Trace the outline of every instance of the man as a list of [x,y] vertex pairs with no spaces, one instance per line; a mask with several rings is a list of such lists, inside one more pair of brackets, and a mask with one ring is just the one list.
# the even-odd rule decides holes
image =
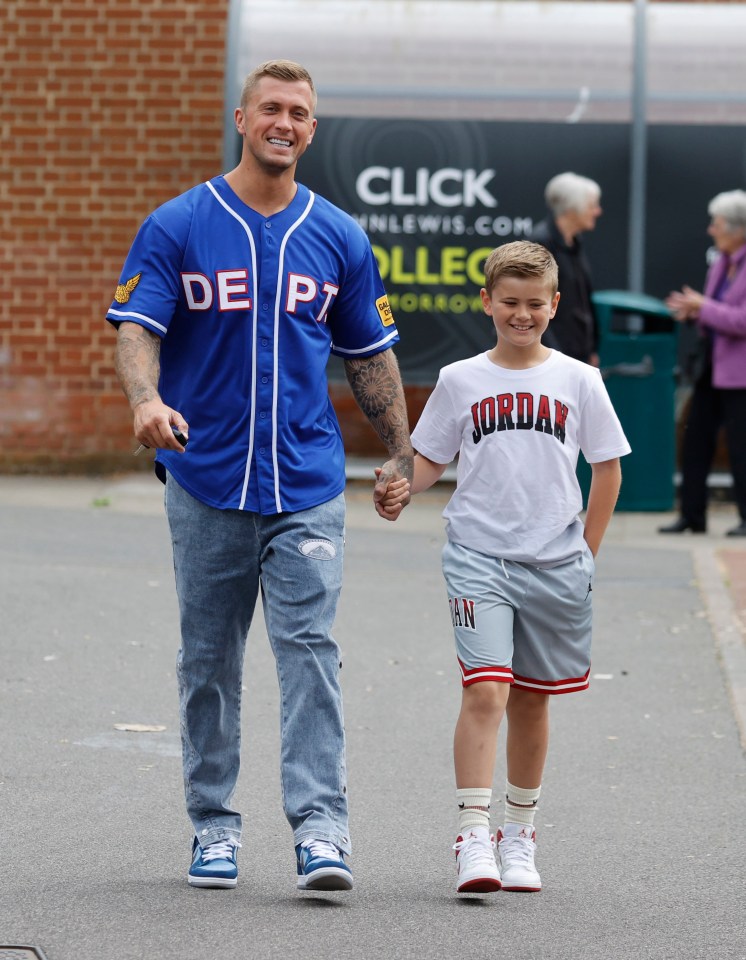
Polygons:
[[[171,531],[181,625],[178,665],[186,806],[195,832],[188,882],[197,887],[234,887],[237,882],[236,850],[240,845],[241,815],[230,806],[240,761],[240,690],[245,641],[260,588],[268,634],[276,657],[281,696],[281,776],[284,809],[294,835],[299,889],[351,889],[353,877],[344,856],[350,852],[342,706],[338,677],[339,651],[330,633],[341,585],[344,524],[344,452],[338,423],[328,396],[325,369],[330,351],[342,357],[355,399],[388,449],[384,481],[412,475],[412,455],[403,389],[392,347],[399,338],[368,239],[351,218],[295,181],[296,163],[311,143],[316,128],[314,84],[306,69],[291,61],[270,61],[256,68],[246,79],[234,122],[243,142],[239,166],[164,204],[146,219],[132,245],[108,318],[118,329],[116,369],[133,412],[135,437],[145,446],[158,448],[156,470],[166,483],[166,510]],[[379,515],[392,519],[379,501]]]
[[598,366],[598,329],[592,301],[592,287],[590,269],[579,237],[583,232],[593,230],[602,210],[600,205],[601,189],[594,180],[566,171],[552,178],[546,185],[545,198],[551,216],[537,224],[530,239],[545,246],[555,256],[559,269],[559,288],[561,296],[557,312],[543,339],[544,344],[576,359]]

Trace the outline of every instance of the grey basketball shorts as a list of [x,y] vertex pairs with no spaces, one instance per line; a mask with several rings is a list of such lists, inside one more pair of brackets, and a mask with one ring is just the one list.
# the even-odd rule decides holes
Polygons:
[[561,694],[587,689],[589,682],[592,623],[592,580],[595,567],[593,555],[587,547],[581,556],[549,569],[488,556],[448,541],[441,555],[463,686],[483,681],[507,682],[519,688],[547,694]]

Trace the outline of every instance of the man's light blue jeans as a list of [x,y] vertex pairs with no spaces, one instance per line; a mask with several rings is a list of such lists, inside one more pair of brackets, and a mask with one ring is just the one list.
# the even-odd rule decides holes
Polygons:
[[280,689],[281,737],[281,780],[284,810],[293,832],[295,845],[309,838],[325,839],[350,853],[342,698],[339,684],[340,654],[331,632],[342,582],[345,510],[344,495],[306,511],[266,516],[243,511],[214,509],[192,497],[169,475],[166,490],[166,511],[171,531],[181,626],[181,646],[177,659],[186,806],[201,846],[223,838],[241,839],[241,816],[231,805],[240,765],[240,709],[245,643],[260,588],[268,634],[275,658]]

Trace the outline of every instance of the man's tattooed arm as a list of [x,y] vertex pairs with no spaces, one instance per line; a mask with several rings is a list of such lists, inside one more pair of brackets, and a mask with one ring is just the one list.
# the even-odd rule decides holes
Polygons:
[[388,450],[390,459],[376,472],[377,480],[374,489],[374,505],[377,513],[384,519],[395,520],[409,501],[408,486],[394,508],[384,506],[384,500],[389,484],[403,478],[411,483],[413,476],[413,450],[411,445],[405,397],[398,365],[393,351],[389,349],[372,357],[345,361],[345,369],[355,400]]
[[413,457],[405,398],[398,365],[393,351],[389,349],[368,358],[345,360],[345,371],[356,402],[371,424],[388,451],[390,460],[387,466],[400,477],[412,479]]
[[160,369],[160,338],[138,324],[124,322],[119,326],[115,356],[115,368],[122,387],[133,411],[143,402],[160,399],[157,388]]
[[172,425],[188,437],[188,425],[179,412],[164,404],[158,392],[158,384],[160,369],[160,338],[138,324],[124,322],[119,326],[115,356],[115,369],[134,416],[134,433],[139,442],[148,447],[170,448],[183,453],[184,447],[174,439]]

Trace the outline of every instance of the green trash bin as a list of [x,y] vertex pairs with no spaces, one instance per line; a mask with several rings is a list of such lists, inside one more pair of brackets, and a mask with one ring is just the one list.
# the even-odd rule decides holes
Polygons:
[[[675,399],[677,352],[677,326],[664,302],[652,296],[617,290],[595,292],[593,298],[599,325],[599,351],[602,377],[633,452],[622,459],[623,482],[617,507],[619,511],[670,511],[674,506],[676,453],[675,428]],[[585,502],[590,484],[590,468],[581,454],[578,471]]]

